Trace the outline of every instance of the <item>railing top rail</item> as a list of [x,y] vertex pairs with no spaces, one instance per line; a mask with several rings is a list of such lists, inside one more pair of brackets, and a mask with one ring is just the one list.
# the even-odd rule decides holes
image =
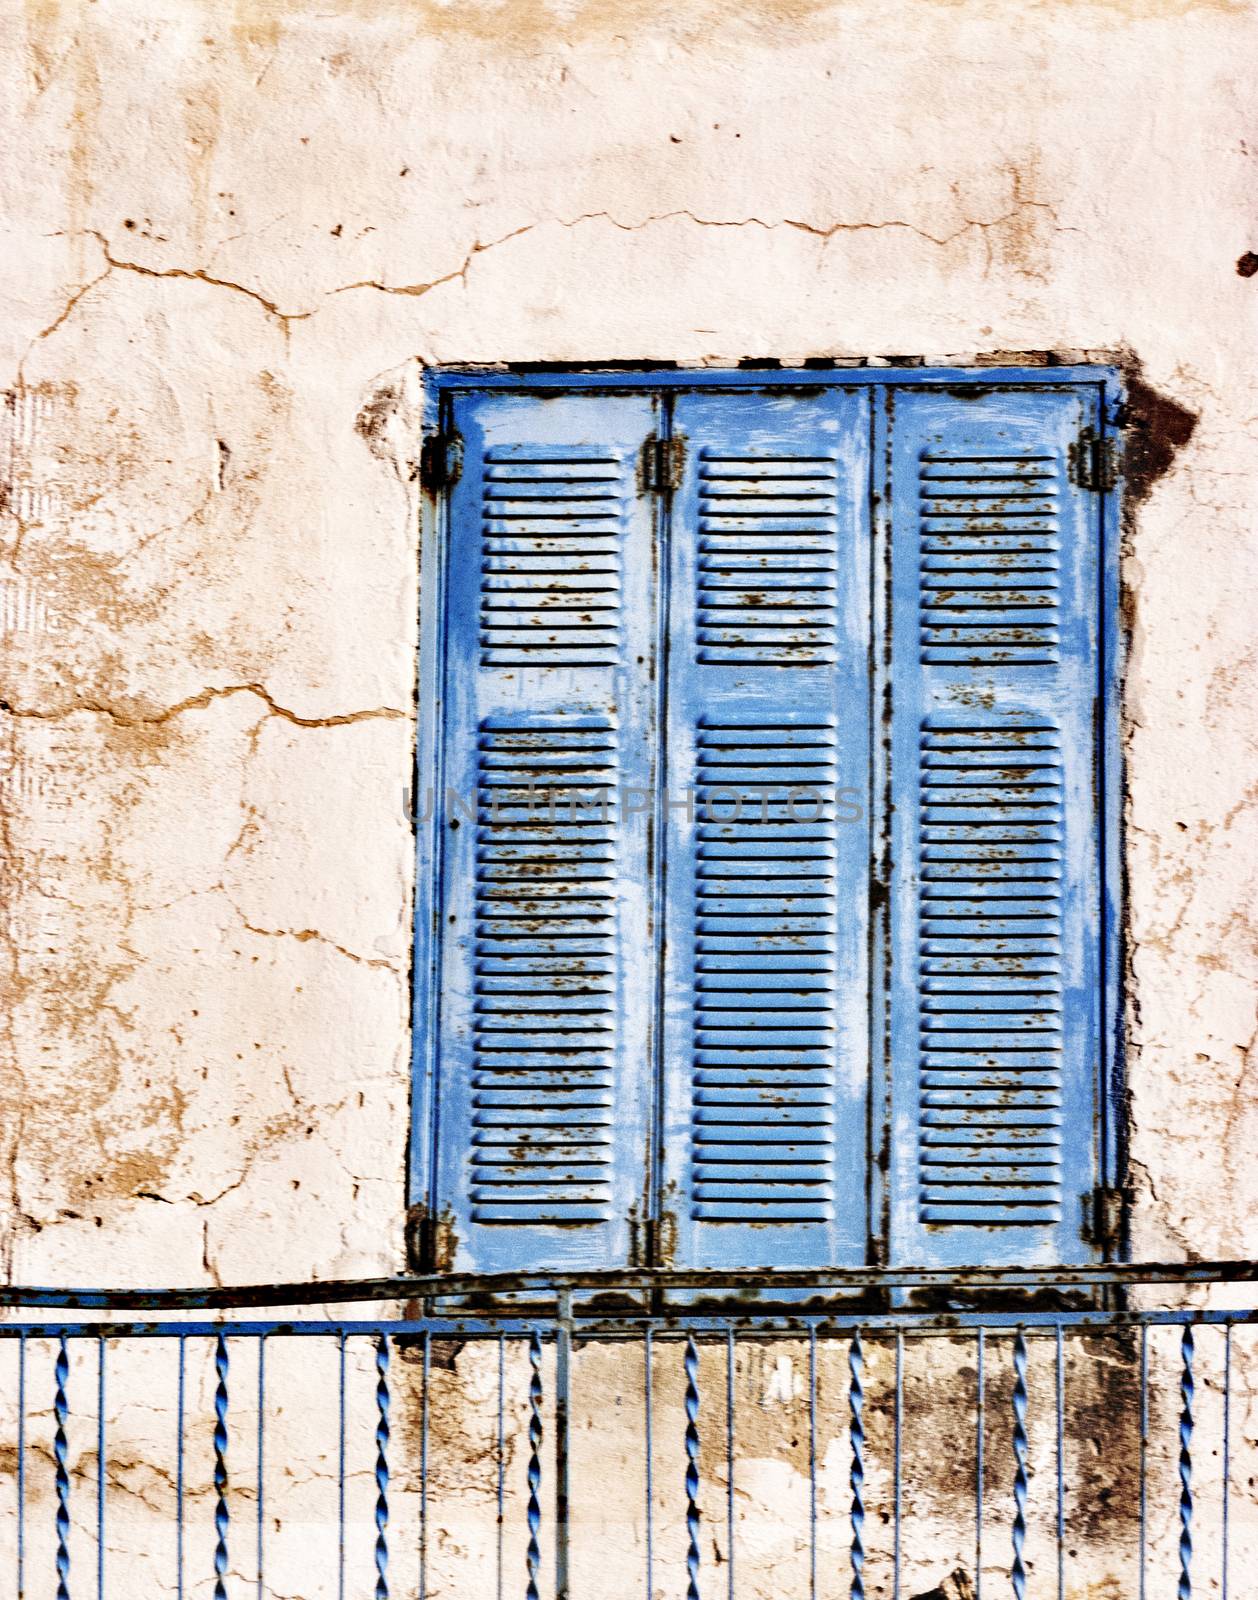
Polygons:
[[178,1312],[440,1300],[462,1297],[568,1297],[575,1293],[640,1294],[655,1291],[700,1291],[713,1297],[736,1296],[747,1291],[798,1292],[839,1295],[862,1290],[929,1289],[959,1293],[1006,1290],[1043,1291],[1149,1285],[1188,1286],[1258,1282],[1258,1264],[1249,1259],[1205,1262],[1117,1263],[1070,1266],[931,1268],[918,1267],[829,1269],[824,1271],[758,1270],[714,1272],[653,1270],[414,1275],[362,1279],[176,1288],[100,1288],[0,1285],[0,1308]]
[[422,1340],[552,1340],[562,1327],[579,1344],[641,1339],[648,1328],[654,1340],[712,1338],[724,1343],[732,1332],[743,1342],[849,1337],[857,1330],[866,1338],[986,1335],[990,1337],[1020,1333],[1028,1337],[1162,1327],[1233,1328],[1258,1325],[1258,1309],[1210,1310],[1194,1308],[1150,1311],[966,1312],[914,1311],[785,1316],[751,1311],[722,1316],[675,1314],[629,1318],[576,1316],[563,1322],[553,1316],[511,1317],[454,1315],[398,1319],[305,1319],[148,1321],[113,1319],[94,1321],[32,1320],[0,1324],[0,1342],[75,1339],[99,1342],[132,1339],[189,1340],[211,1338],[258,1340],[316,1337],[325,1339],[384,1338],[404,1343]]

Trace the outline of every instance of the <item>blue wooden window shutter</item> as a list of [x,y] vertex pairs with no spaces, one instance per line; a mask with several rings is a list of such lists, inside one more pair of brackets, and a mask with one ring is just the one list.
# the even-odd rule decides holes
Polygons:
[[867,938],[869,674],[868,395],[829,388],[807,394],[696,394],[677,397],[672,423],[685,448],[685,470],[672,507],[669,569],[667,919],[664,1004],[663,1240],[675,1265],[719,1268],[861,1264],[867,1246],[868,942]]
[[[426,538],[422,645],[428,714],[420,724],[421,873],[417,922],[416,1163],[431,1264],[479,1272],[649,1264],[710,1269],[1084,1261],[1097,1251],[1084,1219],[1106,1165],[1102,1064],[1108,1037],[1100,742],[1107,715],[1101,496],[1079,462],[1103,426],[1097,381],[899,380],[869,373],[823,382],[720,374],[451,382],[441,414],[463,457]],[[885,888],[886,927],[871,915]]]
[[631,1221],[643,1213],[652,1080],[648,1036],[654,984],[649,917],[648,807],[633,802],[654,786],[653,505],[636,491],[638,452],[655,425],[650,396],[466,395],[454,402],[454,425],[463,440],[463,466],[449,497],[444,618],[439,892],[434,908],[440,948],[435,1205],[448,1260],[464,1270],[499,1271],[541,1266],[607,1267],[629,1259]]
[[1045,388],[897,391],[892,426],[892,731],[891,1040],[892,1044],[891,1245],[894,1259],[907,1263],[1072,1262],[1090,1258],[1084,1210],[1097,1182],[1103,1004],[1097,736],[1100,723],[1100,496],[1072,482],[1071,454],[1095,420],[1097,389]]

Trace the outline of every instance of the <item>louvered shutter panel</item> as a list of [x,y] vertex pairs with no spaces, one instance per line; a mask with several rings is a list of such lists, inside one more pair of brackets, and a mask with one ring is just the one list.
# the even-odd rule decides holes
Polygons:
[[637,454],[655,423],[650,397],[464,394],[455,401],[454,424],[463,439],[463,469],[449,499],[444,605],[440,878],[432,914],[437,931],[440,1022],[436,1062],[436,1206],[454,1238],[451,1266],[476,1271],[625,1264],[633,1218],[642,1209],[650,1084],[647,1019],[653,993],[648,910],[647,809],[622,805],[624,795],[653,785],[652,507],[636,489]]
[[864,1261],[866,1242],[867,943],[868,553],[868,413],[866,396],[832,390],[808,394],[702,393],[677,397],[673,425],[685,449],[684,479],[673,497],[668,589],[665,969],[661,1255],[666,1264],[706,1267],[814,1266]]
[[1084,1200],[1096,1181],[1101,1004],[1099,846],[1094,719],[1098,702],[1100,497],[1070,482],[1070,449],[1085,425],[1096,426],[1094,391],[1045,387],[961,394],[921,389],[896,392],[892,427],[893,651],[891,978],[893,1069],[892,1252],[902,1263],[1085,1261]]

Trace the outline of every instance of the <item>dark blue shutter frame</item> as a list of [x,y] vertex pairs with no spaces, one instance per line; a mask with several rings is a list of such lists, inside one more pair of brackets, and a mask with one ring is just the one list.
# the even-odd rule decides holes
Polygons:
[[652,1085],[646,1024],[653,992],[648,903],[647,808],[623,803],[630,791],[650,792],[653,782],[653,509],[636,484],[639,450],[656,423],[650,396],[467,395],[455,400],[452,420],[463,441],[463,470],[449,497],[445,569],[441,769],[438,800],[440,888],[435,898],[437,1039],[435,1064],[436,1211],[446,1239],[443,1264],[464,1271],[613,1266],[629,1260],[631,1220],[643,1210]]
[[693,1267],[816,1267],[863,1262],[867,1244],[868,961],[867,952],[869,675],[868,396],[834,389],[802,395],[754,393],[678,396],[671,421],[686,458],[681,484],[672,498],[669,557],[665,833],[664,1087],[660,1240],[668,1264]]
[[1077,387],[959,391],[896,390],[891,428],[892,573],[891,1212],[891,1259],[908,1264],[1077,1262],[1093,1257],[1085,1235],[1085,1206],[1098,1178],[1103,1007],[1098,756],[1101,496],[1070,481],[1071,448],[1097,419],[1098,391]]

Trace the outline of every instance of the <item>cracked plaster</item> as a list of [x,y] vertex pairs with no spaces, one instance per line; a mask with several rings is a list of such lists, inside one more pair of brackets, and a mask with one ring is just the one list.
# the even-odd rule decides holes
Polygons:
[[[3,557],[7,882],[3,1261],[15,1276],[95,1275],[93,1251],[116,1236],[115,1276],[194,1278],[250,1256],[231,1230],[322,1145],[332,1212],[352,1188],[358,1220],[289,1206],[293,1275],[399,1266],[406,1081],[407,785],[415,618],[415,416],[422,361],[860,356],[908,350],[932,360],[1016,350],[1134,351],[1153,386],[1201,418],[1194,436],[1132,522],[1125,569],[1133,641],[1127,690],[1133,1131],[1140,1250],[1240,1251],[1252,1202],[1253,864],[1252,481],[1254,406],[1239,329],[1253,324],[1254,288],[1233,266],[1253,232],[1245,96],[1236,67],[1255,42],[1249,5],[802,4],[711,10],[638,4],[620,17],[591,6],[326,5],[8,2],[2,9],[6,139],[3,341],[10,377]],[[67,1115],[82,1132],[83,1171],[53,1160]]]
[[[417,405],[422,362],[877,357],[896,350],[939,362],[1017,352],[1133,353],[1152,387],[1198,418],[1196,428],[1129,521],[1123,570],[1132,641],[1125,691],[1134,1250],[1145,1256],[1255,1253],[1255,940],[1254,343],[1258,285],[1235,266],[1258,243],[1251,83],[1258,13],[1249,2],[940,0],[512,1],[287,4],[277,0],[0,0],[1,359],[5,368],[0,525],[0,869],[0,1268],[13,1280],[192,1283],[391,1272],[402,1266],[410,840],[404,809],[413,734]],[[748,1507],[788,1492],[793,1471],[764,1445]],[[129,1492],[158,1503],[163,1489],[137,1454]],[[452,1571],[471,1560],[463,1532],[443,1534]],[[367,1527],[370,1487],[363,1462],[354,1477]]]

